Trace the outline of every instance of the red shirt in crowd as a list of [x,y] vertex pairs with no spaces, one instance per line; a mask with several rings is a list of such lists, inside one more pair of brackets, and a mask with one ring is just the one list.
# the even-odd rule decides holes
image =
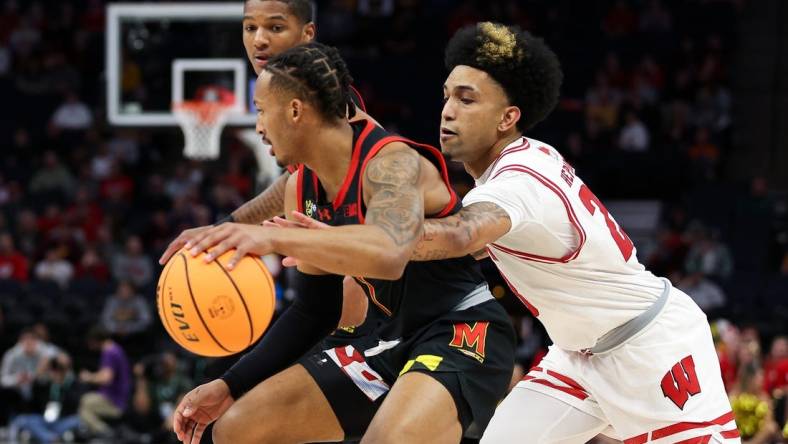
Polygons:
[[11,279],[24,282],[28,280],[29,272],[29,268],[27,258],[18,252],[15,252],[8,255],[0,255],[0,279]]

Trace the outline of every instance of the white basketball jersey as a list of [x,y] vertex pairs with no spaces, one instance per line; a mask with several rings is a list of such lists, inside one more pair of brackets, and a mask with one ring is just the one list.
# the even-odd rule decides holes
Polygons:
[[513,225],[507,234],[487,246],[490,256],[516,295],[544,325],[553,342],[563,349],[576,351],[592,347],[602,335],[635,317],[649,307],[664,290],[664,281],[649,273],[638,261],[633,243],[588,187],[574,174],[574,170],[553,147],[533,139],[522,137],[505,148],[497,159],[477,181],[477,185],[463,200],[465,206],[480,202],[493,202],[508,213]]

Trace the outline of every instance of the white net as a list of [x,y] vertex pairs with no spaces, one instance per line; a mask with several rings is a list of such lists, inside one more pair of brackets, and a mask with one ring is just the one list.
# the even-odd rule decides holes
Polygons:
[[187,101],[180,103],[176,103],[173,107],[173,114],[181,127],[184,135],[184,149],[183,153],[185,157],[197,160],[210,160],[219,158],[221,133],[226,122],[235,109],[232,105],[203,101]]

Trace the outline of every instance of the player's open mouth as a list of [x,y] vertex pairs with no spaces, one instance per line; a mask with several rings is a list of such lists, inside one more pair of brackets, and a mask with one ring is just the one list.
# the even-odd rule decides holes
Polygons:
[[457,133],[447,128],[443,127],[441,127],[440,132],[440,138],[441,140],[445,140],[453,136],[457,136]]
[[255,54],[254,58],[257,65],[261,66],[265,66],[269,60],[270,56],[266,54]]

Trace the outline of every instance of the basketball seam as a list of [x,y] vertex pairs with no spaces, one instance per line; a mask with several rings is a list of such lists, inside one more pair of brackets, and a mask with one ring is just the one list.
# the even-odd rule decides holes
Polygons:
[[255,257],[253,261],[263,272],[266,277],[266,282],[273,297],[271,299],[272,302],[271,307],[271,318],[269,318],[267,327],[270,326],[271,319],[275,310],[276,306],[276,294],[275,287],[273,283],[273,279],[270,274],[270,273],[263,263],[261,258],[257,258]]
[[179,256],[183,258],[184,263],[185,275],[190,296],[192,300],[194,308],[197,313],[198,317],[203,325],[206,331],[209,335],[219,347],[229,353],[236,353],[224,347],[215,337],[205,322],[201,314],[200,309],[193,294],[192,288],[191,287],[188,269],[188,263],[185,256],[182,252]]
[[[214,262],[224,273],[233,286],[237,293],[245,309],[249,323],[250,331],[250,338],[247,347],[251,344],[254,338],[254,327],[250,312],[247,305],[245,301],[244,295],[241,293],[234,280],[217,258]],[[238,350],[240,351],[244,349]]]

